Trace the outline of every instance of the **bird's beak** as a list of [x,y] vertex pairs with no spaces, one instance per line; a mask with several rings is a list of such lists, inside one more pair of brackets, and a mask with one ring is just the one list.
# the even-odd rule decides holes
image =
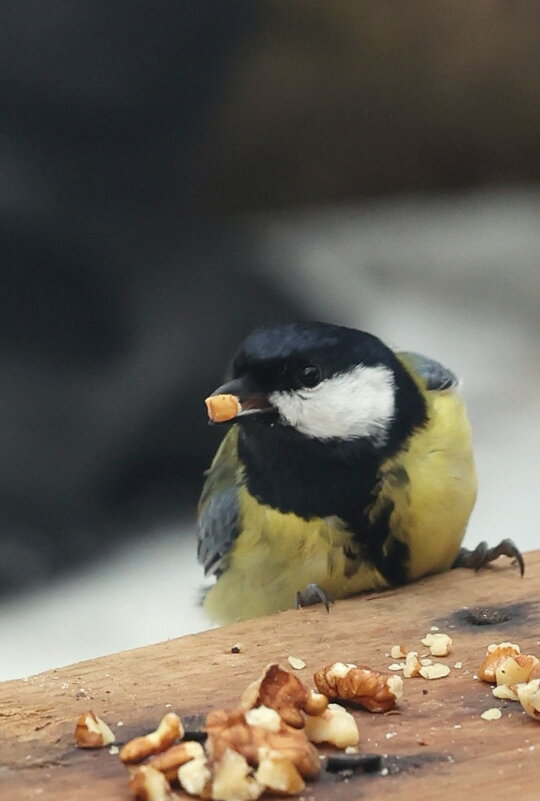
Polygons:
[[244,378],[237,378],[225,383],[219,387],[205,400],[211,422],[218,423],[250,417],[274,411],[274,408],[269,401],[267,395],[248,383]]

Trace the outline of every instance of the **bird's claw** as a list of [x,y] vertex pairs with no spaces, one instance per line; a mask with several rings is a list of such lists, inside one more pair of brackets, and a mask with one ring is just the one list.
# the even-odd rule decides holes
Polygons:
[[463,567],[471,568],[477,571],[491,562],[495,560],[500,556],[507,556],[513,559],[513,563],[519,566],[521,576],[523,576],[525,568],[523,556],[512,540],[507,538],[503,540],[497,545],[490,548],[485,540],[481,542],[472,550],[461,548],[451,568]]
[[333,602],[322,588],[318,585],[314,583],[310,583],[302,590],[296,592],[295,601],[297,609],[307,606],[322,603],[325,607],[328,613],[330,610],[330,606]]

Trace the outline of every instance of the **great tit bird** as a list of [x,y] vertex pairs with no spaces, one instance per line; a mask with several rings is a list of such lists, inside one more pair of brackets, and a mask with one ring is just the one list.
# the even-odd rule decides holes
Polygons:
[[224,623],[265,615],[294,606],[298,591],[309,585],[323,599],[337,600],[364,591],[388,588],[458,565],[477,567],[503,553],[521,559],[519,551],[507,540],[491,550],[483,542],[474,552],[459,548],[476,498],[477,487],[470,426],[454,374],[435,361],[413,353],[395,352],[370,333],[316,321],[261,328],[248,336],[233,363],[233,378],[214,393],[234,395],[239,406],[207,474],[199,509],[198,556],[207,573],[217,576],[204,601],[205,610],[216,622]]

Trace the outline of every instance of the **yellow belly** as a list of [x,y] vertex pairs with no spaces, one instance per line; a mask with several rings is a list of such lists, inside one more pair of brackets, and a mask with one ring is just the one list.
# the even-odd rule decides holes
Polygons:
[[[389,586],[382,575],[368,562],[358,563],[351,574],[351,565],[342,548],[351,540],[351,535],[338,518],[304,520],[260,504],[243,488],[240,492],[240,507],[242,511],[242,532],[232,548],[230,564],[207,595],[204,606],[213,619],[221,623],[261,616],[294,607],[296,591],[311,583],[316,583],[336,600],[364,591],[382,589]],[[425,574],[448,569],[457,555],[476,496],[476,482],[469,425],[463,405],[458,395],[449,393],[429,393],[430,424],[413,437],[407,450],[382,467],[388,478],[383,483],[377,504],[389,498],[394,502],[394,510],[390,518],[390,529],[395,536],[408,544],[410,555],[408,578],[413,580]],[[409,481],[395,482],[396,468],[405,468]]]

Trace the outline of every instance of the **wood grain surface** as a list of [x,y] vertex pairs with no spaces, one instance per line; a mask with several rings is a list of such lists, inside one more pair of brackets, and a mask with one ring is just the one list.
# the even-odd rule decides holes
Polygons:
[[[204,713],[215,707],[234,707],[244,687],[272,660],[287,666],[287,655],[301,657],[308,665],[296,674],[311,685],[313,670],[335,661],[355,662],[384,670],[393,660],[387,656],[394,643],[423,651],[420,640],[432,625],[452,635],[455,647],[448,657],[437,659],[452,666],[450,677],[434,681],[418,678],[405,680],[405,696],[397,714],[378,715],[355,710],[361,734],[362,751],[400,756],[387,776],[360,773],[344,778],[323,771],[320,781],[308,785],[302,797],[305,801],[387,799],[445,801],[463,796],[479,801],[513,798],[522,801],[537,799],[540,793],[540,724],[525,716],[519,704],[493,699],[490,686],[473,678],[489,643],[509,640],[519,644],[524,652],[540,654],[540,552],[527,553],[525,578],[505,560],[477,574],[462,569],[428,578],[402,589],[338,602],[328,615],[322,608],[313,607],[217,629],[0,684],[0,799],[8,801],[129,801],[124,766],[107,750],[77,750],[72,737],[78,714],[91,708],[111,725],[120,742],[153,729],[165,711],[174,710],[183,716]],[[496,609],[500,621],[491,625],[477,625],[476,607]],[[483,721],[481,711],[494,706],[502,710],[501,720]],[[100,598],[96,604],[96,619],[108,612]],[[240,643],[241,653],[231,653],[231,647]],[[81,620],[81,639],[89,621]],[[62,631],[50,631],[50,637],[62,637]]]

